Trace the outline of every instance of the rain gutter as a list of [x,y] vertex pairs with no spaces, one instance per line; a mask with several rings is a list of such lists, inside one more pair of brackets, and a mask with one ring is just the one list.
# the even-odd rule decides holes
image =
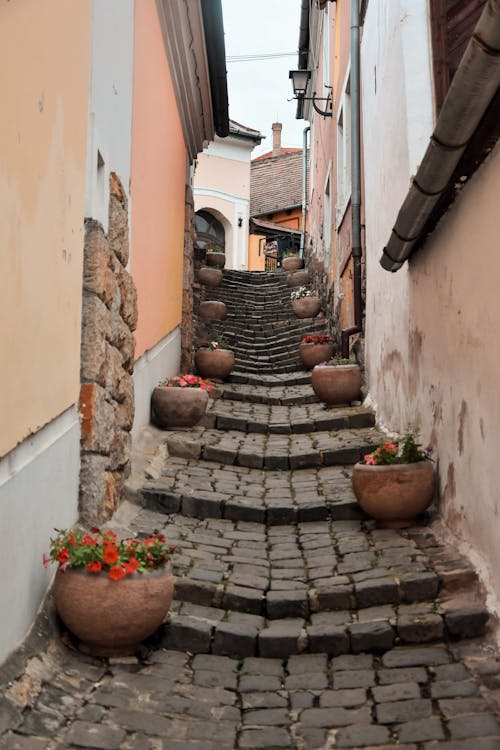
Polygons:
[[488,0],[452,81],[440,112],[426,152],[399,213],[390,238],[380,260],[380,264],[385,270],[393,272],[399,270],[426,235],[426,225],[433,210],[443,193],[447,190],[456,167],[500,85],[500,0]]
[[362,285],[361,262],[362,255],[361,236],[361,180],[360,141],[360,23],[359,0],[351,0],[351,33],[350,46],[351,65],[350,76],[351,98],[351,251],[353,262],[353,290],[354,312],[354,326],[341,331],[341,350],[343,358],[349,358],[349,341],[351,336],[362,331]]
[[302,171],[302,219],[300,243],[300,247],[299,254],[300,258],[304,257],[305,240],[306,230],[307,202],[307,145],[308,139],[307,135],[310,130],[310,126],[306,126],[303,131]]
[[227,137],[229,133],[229,117],[226,61],[223,20],[221,0],[201,0],[201,4],[207,56],[215,131],[219,137]]

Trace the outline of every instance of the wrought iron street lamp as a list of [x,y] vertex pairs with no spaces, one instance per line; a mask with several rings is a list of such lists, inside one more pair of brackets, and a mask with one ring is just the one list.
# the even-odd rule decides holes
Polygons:
[[[293,70],[289,72],[289,77],[292,81],[294,94],[294,98],[304,100],[312,101],[314,110],[320,115],[324,117],[332,117],[332,87],[325,86],[331,90],[327,98],[317,98],[315,93],[310,97],[305,96],[308,84],[311,77],[311,70]],[[316,103],[318,101],[327,101],[326,110],[323,110],[318,107]]]

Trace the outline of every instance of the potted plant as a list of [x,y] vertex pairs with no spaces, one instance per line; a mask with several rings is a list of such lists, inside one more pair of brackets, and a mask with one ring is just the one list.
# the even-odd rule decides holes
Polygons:
[[318,314],[321,308],[321,303],[318,297],[304,286],[300,286],[299,288],[291,292],[290,296],[294,313],[299,318],[313,318]]
[[423,449],[412,432],[408,431],[398,442],[386,441],[353,467],[352,480],[353,490],[360,505],[366,513],[383,525],[396,528],[406,526],[429,506],[433,499],[435,479],[434,468],[430,459],[431,447]]
[[298,270],[292,271],[288,273],[287,282],[288,286],[293,287],[299,287],[308,284],[309,280],[308,270],[302,269],[304,270]]
[[316,365],[331,358],[334,350],[332,338],[327,335],[308,335],[303,337],[299,346],[299,354],[303,364],[306,369],[311,369]]
[[197,274],[197,278],[200,283],[212,288],[218,287],[222,283],[223,277],[223,273],[219,268],[213,267],[203,266],[198,269]]
[[207,248],[206,261],[207,265],[222,269],[224,268],[225,264],[226,257],[224,252],[217,248]]
[[223,380],[230,374],[234,367],[235,360],[233,352],[229,349],[224,341],[220,340],[212,340],[199,343],[195,355],[195,363],[198,370],[203,377],[213,378]]
[[55,604],[62,621],[79,640],[81,650],[99,656],[133,654],[142,640],[148,637],[161,625],[172,601],[174,590],[174,579],[168,563],[176,548],[167,545],[165,537],[157,531],[145,538],[119,541],[116,534],[110,530],[93,529],[89,532],[57,530],[57,536],[50,540],[49,556],[44,556],[44,566],[53,561],[58,564],[55,581]]
[[199,308],[199,314],[201,318],[208,320],[224,320],[227,316],[227,308],[224,302],[217,300],[208,300],[200,303]]
[[361,371],[356,361],[352,359],[332,358],[313,367],[311,378],[311,384],[314,391],[320,400],[329,406],[349,404],[359,397],[361,385]]
[[211,382],[191,374],[187,374],[165,379],[160,382],[158,386],[154,388],[151,399],[151,406],[152,420],[159,428],[166,429],[181,427],[191,427],[197,424],[205,414],[208,402],[208,396],[213,388]]
[[284,254],[281,263],[283,270],[287,272],[296,270],[304,268],[304,260],[296,253],[290,252]]

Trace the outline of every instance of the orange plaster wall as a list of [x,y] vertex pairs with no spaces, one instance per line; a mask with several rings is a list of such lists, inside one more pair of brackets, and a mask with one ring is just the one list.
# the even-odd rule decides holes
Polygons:
[[[261,271],[265,270],[265,256],[263,250],[263,246],[265,239],[263,235],[249,234],[248,257],[248,270],[253,271]],[[259,248],[261,252],[259,256]]]
[[135,5],[134,97],[133,110],[131,184],[131,272],[137,287],[139,318],[136,334],[136,358],[157,343],[180,324],[182,313],[182,298],[186,165],[186,150],[156,7],[155,0],[142,0]]
[[24,0],[20,2],[2,3],[0,15],[0,68],[2,99],[0,150],[0,265],[3,271],[0,277],[0,409],[1,418],[0,456],[4,455],[29,435],[36,432],[77,401],[79,389],[84,207],[90,59],[91,0],[63,4],[57,0]]

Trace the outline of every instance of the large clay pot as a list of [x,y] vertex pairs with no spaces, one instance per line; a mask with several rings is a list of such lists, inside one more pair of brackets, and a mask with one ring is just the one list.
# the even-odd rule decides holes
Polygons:
[[219,286],[222,282],[223,278],[223,272],[218,268],[212,267],[202,267],[198,269],[197,274],[198,281],[206,286],[214,288]]
[[307,296],[292,300],[292,308],[295,315],[300,319],[307,318],[314,318],[320,311],[321,307],[321,303],[318,297],[314,296]]
[[309,282],[309,276],[307,270],[299,270],[292,273],[288,274],[287,282],[288,286],[293,287],[306,286]]
[[198,371],[202,377],[219,379],[223,380],[230,374],[234,367],[234,354],[231,350],[225,349],[216,349],[212,350],[207,348],[200,348],[195,355],[195,363]]
[[158,386],[153,391],[151,400],[152,421],[159,427],[166,429],[181,427],[191,427],[197,424],[205,414],[208,402],[208,392],[200,388]]
[[206,257],[206,262],[208,266],[216,267],[221,269],[224,268],[226,258],[225,253],[221,252],[207,252]]
[[311,369],[319,363],[326,361],[332,357],[334,349],[333,343],[320,344],[308,343],[299,345],[299,355],[306,369]]
[[407,526],[430,505],[433,499],[435,479],[434,468],[430,461],[424,460],[415,463],[386,465],[367,465],[358,463],[353,467],[352,480],[353,490],[360,505],[365,512],[383,525],[395,528]]
[[117,581],[110,579],[106,573],[90,573],[83,569],[68,569],[64,572],[57,570],[55,581],[55,599],[57,611],[67,627],[81,642],[80,647],[83,651],[99,656],[134,654],[140,642],[155,632],[165,618],[172,601],[174,590],[174,579],[169,567],[145,573],[135,573]]
[[295,256],[290,256],[282,259],[282,263],[281,264],[284,271],[288,272],[304,268],[304,260],[297,255]]
[[227,316],[227,306],[221,301],[211,300],[201,302],[199,306],[199,313],[202,318],[209,320],[224,320]]
[[311,378],[311,384],[314,391],[320,400],[329,405],[334,405],[349,404],[359,397],[361,385],[361,371],[357,364],[346,365],[326,366],[315,366],[312,371]]

